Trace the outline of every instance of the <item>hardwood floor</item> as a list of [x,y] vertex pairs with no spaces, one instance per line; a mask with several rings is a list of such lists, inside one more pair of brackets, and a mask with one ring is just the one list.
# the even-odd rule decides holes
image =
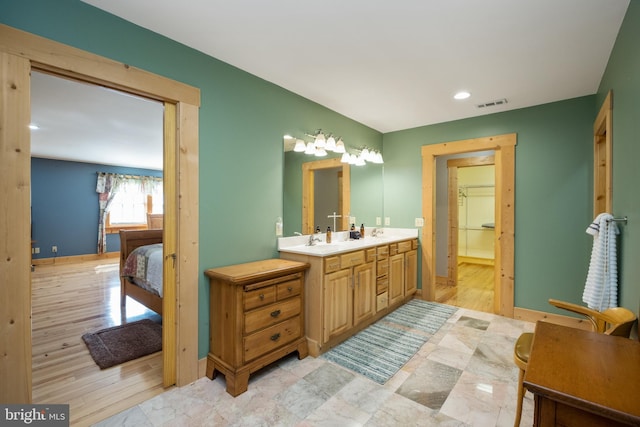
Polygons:
[[[32,275],[32,342],[33,354],[32,365],[33,403],[69,404],[71,426],[87,426],[135,405],[165,391],[162,386],[162,353],[157,353],[101,371],[91,357],[81,337],[84,333],[123,323],[120,307],[120,288],[118,258],[99,261],[91,261],[73,264],[38,265]],[[157,314],[128,298],[126,322],[147,318],[158,318]]]
[[438,285],[436,289],[436,301],[442,303],[469,309],[491,313],[493,313],[494,287],[494,266],[466,263],[462,263],[458,265],[458,286]]

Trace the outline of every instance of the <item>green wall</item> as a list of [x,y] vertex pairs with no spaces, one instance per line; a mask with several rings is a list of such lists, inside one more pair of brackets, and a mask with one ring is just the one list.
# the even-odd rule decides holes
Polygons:
[[609,90],[613,90],[613,212],[616,217],[628,216],[628,225],[620,225],[620,304],[638,313],[640,309],[640,264],[638,260],[640,252],[640,196],[638,190],[640,183],[640,168],[638,163],[640,156],[640,1],[631,1],[598,91],[597,107],[599,108]]
[[591,238],[584,232],[591,221],[592,141],[592,124],[594,116],[594,95],[575,99],[463,120],[449,122],[385,134],[383,146],[385,158],[384,183],[384,211],[394,226],[411,227],[415,217],[421,217],[421,146],[426,145],[508,133],[517,133],[515,180],[515,306],[547,311],[553,311],[546,299],[553,298],[580,302],[591,249]]
[[[552,311],[546,300],[551,297],[580,302],[592,241],[584,231],[592,219],[592,123],[603,96],[609,88],[614,88],[614,215],[629,215],[629,224],[622,232],[622,304],[637,311],[639,267],[635,262],[640,244],[640,237],[632,232],[640,211],[633,186],[640,181],[637,168],[640,68],[636,44],[639,39],[640,14],[637,2],[632,2],[598,94],[546,105],[384,134],[380,133],[285,90],[213,58],[75,0],[0,0],[0,22],[201,88],[200,129],[200,269],[277,256],[274,221],[283,215],[283,134],[298,136],[321,128],[338,135],[353,144],[384,148],[384,195],[375,192],[380,176],[367,176],[353,196],[352,211],[358,216],[374,214],[358,212],[371,209],[383,200],[385,216],[390,217],[392,227],[413,227],[414,217],[421,217],[421,145],[516,132],[516,167],[515,306]],[[208,344],[208,284],[202,273],[199,280],[199,357],[206,356]]]
[[[213,267],[276,257],[275,219],[283,216],[283,134],[299,136],[320,129],[342,136],[347,144],[380,147],[383,140],[380,133],[279,87],[208,56],[76,0],[0,0],[0,22],[38,35],[198,87],[201,91],[201,105],[199,117],[200,197],[199,263],[201,271]],[[208,350],[208,280],[200,273],[199,280],[199,357],[205,357]]]

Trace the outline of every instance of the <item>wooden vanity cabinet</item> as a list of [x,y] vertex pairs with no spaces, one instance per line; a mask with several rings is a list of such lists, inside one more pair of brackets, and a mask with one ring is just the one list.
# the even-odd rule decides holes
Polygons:
[[414,294],[417,289],[417,247],[418,243],[416,239],[394,243],[390,245],[389,270],[388,278],[389,284],[389,304],[393,305]]
[[[413,297],[417,282],[417,238],[389,244],[383,244],[339,254],[326,256],[319,256],[281,251],[281,258],[308,263],[310,267],[306,275],[305,292],[306,303],[305,308],[306,333],[310,354],[316,357],[373,323]],[[396,296],[392,303],[391,296],[395,291]]]
[[[341,334],[371,317],[375,312],[375,251],[372,258],[365,250],[360,250],[343,254],[336,257],[329,257],[325,259],[324,294],[324,324],[323,343],[327,342],[333,337]],[[339,271],[333,271],[338,267]]]
[[308,345],[305,336],[304,284],[305,272],[310,264],[282,259],[272,259],[206,270],[210,283],[210,338],[206,374],[212,380],[218,371],[225,375],[227,392],[235,397],[247,390],[250,374],[292,352],[297,350],[300,360],[308,355]]

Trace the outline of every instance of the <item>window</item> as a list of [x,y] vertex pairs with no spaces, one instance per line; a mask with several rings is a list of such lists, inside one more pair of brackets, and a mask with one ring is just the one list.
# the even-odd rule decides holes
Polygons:
[[156,184],[150,194],[146,194],[142,187],[138,182],[132,180],[124,182],[115,194],[110,206],[106,221],[107,233],[116,233],[122,229],[147,229],[147,213],[163,213],[163,192],[162,183]]

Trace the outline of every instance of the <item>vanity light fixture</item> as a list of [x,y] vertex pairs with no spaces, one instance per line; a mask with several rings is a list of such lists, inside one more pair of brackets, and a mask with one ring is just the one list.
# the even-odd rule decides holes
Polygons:
[[298,152],[303,152],[306,150],[306,146],[305,142],[301,139],[296,139],[296,142],[293,151]]
[[316,148],[324,148],[326,145],[326,141],[324,133],[323,133],[320,131],[316,134],[314,143]]
[[341,162],[361,166],[367,163],[382,164],[383,162],[382,155],[379,151],[365,147],[358,149],[351,149],[348,151],[341,137],[336,138],[333,134],[329,133],[325,134],[320,128],[315,134],[304,133],[306,137],[312,138],[312,142],[306,142],[302,140],[286,134],[283,138],[291,140],[295,139],[295,143],[293,149],[294,152],[302,152],[305,154],[320,157],[328,156],[329,151],[341,155]]
[[316,152],[315,146],[313,142],[309,142],[308,144],[307,142],[306,148],[304,152],[305,154],[314,155],[315,155],[315,150]]
[[336,141],[334,137],[330,134],[327,138],[325,148],[327,151],[331,151],[335,152],[336,146]]

